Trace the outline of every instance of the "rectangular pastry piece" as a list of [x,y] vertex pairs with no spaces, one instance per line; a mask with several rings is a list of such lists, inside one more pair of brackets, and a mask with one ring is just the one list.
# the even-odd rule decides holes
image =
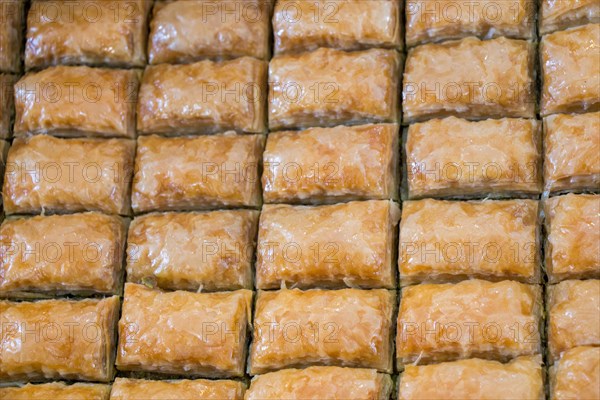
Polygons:
[[111,391],[111,386],[102,384],[77,383],[71,384],[66,384],[62,382],[53,382],[42,384],[28,384],[18,387],[10,387],[0,388],[0,398],[7,400],[72,400],[76,399],[85,400],[109,400],[109,396]]
[[595,346],[600,346],[600,280],[591,280],[568,280],[548,287],[546,304],[548,319],[548,326],[547,330],[549,358],[550,365],[559,359],[564,352],[578,346],[590,345]]
[[466,198],[471,197],[509,197],[539,194],[542,190],[542,150],[541,125],[538,121],[529,119],[512,119],[506,118],[498,120],[470,121],[453,117],[442,119],[435,119],[409,126],[406,143],[408,192],[409,198],[440,197]]
[[198,399],[207,400],[244,400],[245,384],[239,381],[225,380],[220,380],[216,381],[200,379],[194,380],[153,380],[117,378],[113,384],[111,393],[110,400],[179,400],[183,399],[190,400]]
[[119,341],[116,364],[118,369],[124,371],[139,371],[216,378],[243,377],[246,358],[247,331],[251,322],[252,302],[253,291],[245,290],[216,293],[195,293],[182,291],[164,292],[150,289],[142,285],[127,282],[125,286],[124,299],[119,326]]
[[544,146],[545,150],[544,171],[545,190],[552,192],[559,192],[567,190],[581,191],[586,190],[596,191],[600,189],[600,144],[600,112],[583,114],[562,114],[549,116],[544,119]]
[[584,112],[600,111],[600,60],[598,56],[600,49],[600,24],[590,24],[546,35],[541,39],[540,48],[541,75],[542,85],[540,105],[542,117],[557,113]]
[[596,0],[541,0],[540,18],[540,35],[546,34],[555,31],[592,23],[600,23],[600,3]]
[[331,128],[311,128],[299,132],[295,131],[277,132],[269,134],[263,158],[263,174],[262,178],[264,199],[267,203],[334,203],[338,201],[372,199],[398,199],[399,134],[397,124],[375,124],[350,127],[342,126]]
[[146,62],[146,46],[149,10],[152,6],[152,1],[144,0],[113,1],[101,0],[80,0],[76,2],[33,0],[27,18],[27,40],[25,50],[25,65],[27,69],[42,68],[52,65],[65,64],[75,65],[80,64],[117,67],[143,67]]
[[508,39],[504,37],[483,41],[473,37],[437,44],[428,44],[414,48],[409,51],[404,73],[403,100],[404,122],[411,123],[439,117],[454,116],[470,119],[478,119],[512,117],[535,118],[536,98],[534,66],[535,62],[535,46],[529,41]]
[[172,65],[164,64],[147,67],[144,73],[140,90],[137,112],[137,127],[140,134],[162,134],[172,136],[191,134],[214,133],[227,130],[250,133],[263,133],[266,129],[266,115],[265,102],[267,87],[267,62],[248,57],[243,57],[229,61],[215,62],[206,60],[186,65]]
[[139,82],[136,70],[120,70],[101,68],[92,68],[84,66],[57,66],[38,72],[29,72],[15,84],[15,104],[16,112],[14,130],[15,136],[20,137],[32,134],[50,134],[64,137],[83,136],[135,138],[135,107]]
[[239,135],[229,132],[225,134],[210,136],[167,138],[154,135],[138,138],[136,161],[136,169],[133,180],[132,197],[132,206],[135,213],[151,211],[188,210],[230,207],[258,207],[261,203],[261,188],[259,171],[265,139],[263,135]]
[[2,341],[0,341],[0,380],[7,382],[33,381],[47,379],[58,379],[107,382],[113,379],[116,324],[119,312],[119,298],[115,296],[102,299],[89,299],[77,301],[67,300],[47,300],[36,302],[18,302],[0,301],[0,320],[2,324]]
[[274,56],[269,65],[269,128],[273,130],[299,128],[314,126],[333,126],[350,123],[354,124],[370,122],[398,122],[399,76],[402,56],[393,50],[375,49],[353,52],[348,52],[320,47],[317,51],[295,55]]
[[44,135],[32,137],[15,139],[10,149],[3,187],[4,206],[7,213],[36,214],[44,212],[59,213],[85,211],[101,211],[106,213],[126,215],[130,213],[130,185],[135,149],[135,141],[120,139],[101,140],[97,139],[61,139]]
[[155,3],[152,20],[150,24],[149,45],[149,64],[172,63],[170,64],[194,62],[203,59],[229,59],[246,56],[268,60],[270,53],[270,4],[263,0],[256,0],[229,2],[202,2],[182,0],[170,1],[159,0]]
[[407,365],[400,376],[398,400],[440,399],[455,400],[545,400],[544,381],[544,374],[541,355],[519,357],[505,364],[496,361],[477,359],[469,359],[424,366]]
[[535,0],[496,1],[492,0],[475,1],[465,0],[407,0],[406,7],[406,43],[409,47],[430,42],[435,42],[474,36],[484,39],[489,39],[502,36],[520,39],[532,39],[535,34],[535,18],[537,5]]
[[305,51],[313,51],[320,47],[327,47],[345,50],[357,50],[367,48],[385,48],[402,49],[402,34],[401,1],[377,0],[366,1],[362,0],[319,0],[315,1],[281,0],[276,3],[273,17],[274,49],[275,53],[299,53]]
[[401,286],[424,282],[451,282],[471,278],[477,278],[495,281],[510,279],[528,283],[539,283],[541,275],[540,234],[540,225],[538,221],[538,200],[457,201],[425,200],[404,201],[400,226],[399,266]]
[[544,202],[545,222],[547,238],[545,248],[545,264],[549,282],[554,283],[567,279],[580,279],[593,278],[600,279],[600,195],[583,195],[568,194],[568,195],[549,198]]
[[87,295],[92,294],[120,294],[123,275],[123,255],[125,247],[127,223],[123,218],[97,213],[84,214],[41,216],[26,218],[10,218],[4,222],[0,228],[2,255],[2,263],[0,267],[0,297],[37,297],[46,295],[61,294]]
[[[0,139],[10,139],[12,136],[12,127],[14,115],[14,85],[18,80],[15,75],[3,74],[0,73]],[[6,3],[0,3],[0,10],[2,7]]]
[[558,362],[549,369],[550,391],[550,400],[573,399],[600,399],[600,347],[594,347],[582,346],[566,351]]
[[351,287],[392,289],[396,287],[396,278],[394,262],[395,252],[394,246],[400,213],[398,205],[394,202],[383,200],[344,203],[316,207],[281,205],[265,205],[262,210],[259,227],[256,268],[256,288],[261,289],[276,289],[284,285],[301,288],[325,287],[330,288]]
[[0,4],[0,72],[15,73],[19,73],[22,69],[21,64],[22,58],[21,56],[24,25],[24,16],[25,2],[22,0],[3,0]]
[[253,340],[250,348],[249,369],[250,376],[280,369],[305,367],[315,365],[326,365],[362,368],[371,368],[388,373],[392,373],[393,333],[392,320],[396,307],[396,292],[383,289],[365,290],[354,289],[301,291],[297,289],[284,289],[279,291],[262,291],[258,293],[255,309]]
[[411,286],[403,289],[398,319],[396,342],[398,368],[406,364],[425,364],[469,358],[493,359],[504,362],[521,355],[533,355],[541,353],[540,327],[542,316],[542,295],[540,286],[523,284],[513,281],[490,282],[481,280],[468,280],[454,284],[426,284]]
[[253,278],[252,261],[253,261],[259,212],[252,210],[225,210],[203,213],[170,213],[145,215],[134,219],[130,226],[128,238],[127,261],[127,278],[129,282],[152,284],[164,289],[204,291],[234,290],[243,288],[252,289]]
[[246,394],[246,400],[320,400],[324,399],[335,400],[387,400],[390,396],[393,384],[390,375],[379,373],[373,369],[346,368],[331,366],[317,366],[304,369],[286,369],[254,377]]

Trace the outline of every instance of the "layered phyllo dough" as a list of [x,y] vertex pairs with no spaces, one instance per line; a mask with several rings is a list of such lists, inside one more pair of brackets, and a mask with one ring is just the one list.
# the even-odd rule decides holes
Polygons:
[[315,50],[320,47],[327,47],[345,50],[355,50],[374,47],[402,49],[402,35],[401,1],[377,0],[366,1],[362,0],[320,0],[311,2],[292,0],[283,0],[276,3],[273,17],[274,49],[275,53],[296,53]]
[[250,349],[249,368],[250,375],[261,374],[280,369],[324,365],[377,369],[381,372],[392,373],[393,338],[393,317],[396,306],[396,292],[382,289],[368,290],[351,289],[333,290],[315,290],[303,291],[296,289],[284,289],[279,291],[262,291],[258,293],[255,308],[253,339]]
[[252,210],[224,210],[202,213],[169,213],[149,214],[134,219],[129,227],[127,258],[127,281],[152,285],[165,289],[202,291],[234,290],[243,288],[252,289],[253,277],[252,265],[259,212]]
[[534,118],[536,109],[534,65],[535,61],[535,46],[529,41],[508,39],[504,37],[483,41],[473,37],[437,44],[428,44],[411,49],[408,55],[404,73],[403,88],[403,100],[404,122],[410,123],[438,117],[455,116],[471,119],[477,119],[511,117]]
[[83,400],[109,400],[109,396],[111,391],[111,386],[103,384],[82,383],[66,384],[62,382],[51,382],[53,383],[35,384],[26,384],[22,386],[0,388],[0,398],[8,400],[72,400],[76,399]]
[[135,137],[135,108],[139,83],[138,71],[132,70],[124,70],[100,68],[92,68],[84,66],[57,66],[38,72],[30,72],[15,84],[15,105],[16,111],[14,133],[17,137],[32,134],[49,134],[66,137],[73,136],[86,136],[131,138]]
[[25,64],[27,69],[38,68],[60,64],[80,64],[119,67],[142,67],[146,62],[146,46],[148,23],[148,14],[153,2],[145,0],[118,1],[96,0],[85,0],[73,2],[38,0],[33,0],[27,18],[27,42],[25,48]]
[[549,368],[550,392],[550,400],[556,400],[579,399],[600,399],[600,347],[594,347],[582,346],[566,351],[555,365]]
[[331,203],[347,200],[378,199],[398,199],[399,135],[398,126],[394,124],[377,124],[350,127],[342,126],[331,128],[311,128],[301,131],[274,132],[269,135],[263,157],[263,173],[262,178],[264,201],[268,203]]
[[282,205],[265,205],[262,210],[259,227],[256,268],[256,285],[258,289],[276,289],[286,285],[302,288],[324,287],[333,288],[346,287],[379,288],[396,288],[394,261],[395,254],[394,243],[400,211],[396,203],[384,200],[371,201],[342,203],[315,207]]
[[10,218],[4,222],[0,228],[1,245],[3,249],[3,261],[0,267],[0,297],[17,297],[65,294],[85,295],[92,294],[120,294],[123,272],[123,254],[125,246],[127,223],[123,218],[94,212],[81,214]]
[[239,381],[225,380],[217,380],[217,381],[201,379],[193,380],[151,380],[137,379],[117,378],[113,384],[110,396],[110,400],[190,400],[198,399],[207,400],[244,400],[245,384]]
[[263,135],[238,135],[232,132],[209,136],[167,138],[154,135],[138,138],[135,175],[133,179],[132,204],[134,212],[138,213],[151,211],[190,210],[230,207],[258,207],[261,203],[261,188],[259,172],[265,139]]
[[545,150],[544,161],[544,172],[545,190],[552,192],[557,192],[569,190],[600,190],[600,184],[600,139],[600,112],[583,114],[562,114],[549,116],[544,119],[544,146]]
[[186,376],[197,376],[214,378],[243,376],[246,359],[247,331],[251,322],[252,302],[252,292],[248,290],[214,293],[197,293],[181,291],[166,292],[150,289],[143,285],[126,283],[124,294],[124,300],[119,323],[119,340],[116,363],[118,369],[124,371],[139,371]]
[[541,4],[539,20],[540,20],[540,34],[544,34],[559,30],[564,30],[568,28],[591,23],[596,23],[600,22],[600,3],[596,0],[542,0]]
[[17,73],[21,71],[22,56],[21,58],[24,24],[24,15],[25,3],[21,0],[6,0],[1,3],[0,12],[0,72]]
[[14,85],[18,80],[15,75],[5,74],[0,74],[0,139],[10,139],[12,136],[12,128],[14,113]]
[[540,105],[542,116],[558,113],[581,112],[596,111],[600,110],[600,59],[597,55],[600,51],[600,24],[590,24],[546,35],[540,40],[540,55],[542,87]]
[[43,135],[32,137],[15,139],[10,149],[3,187],[4,208],[7,214],[27,214],[47,212],[56,212],[101,211],[106,213],[126,215],[130,213],[130,188],[135,150],[135,141],[123,139],[102,140],[98,139],[61,139]]
[[229,59],[246,56],[262,59],[268,59],[270,52],[270,5],[268,1],[256,0],[237,2],[203,2],[183,0],[169,1],[160,0],[155,2],[150,28],[149,43],[149,64],[172,63],[170,64],[194,62],[203,59]]
[[425,199],[404,202],[400,227],[399,261],[400,281],[402,286],[424,282],[451,282],[471,278],[477,278],[495,281],[511,279],[528,283],[539,283],[541,274],[540,247],[538,215],[538,200],[515,200],[451,201]]
[[295,55],[274,56],[269,65],[269,129],[274,130],[315,126],[335,126],[341,124],[355,124],[369,122],[398,122],[399,76],[402,56],[394,50],[374,49],[364,51],[348,52],[325,48],[321,48],[312,52]]
[[37,302],[18,302],[0,301],[0,320],[2,324],[2,341],[0,341],[0,379],[5,382],[37,381],[47,379],[58,379],[107,382],[112,381],[114,370],[114,356],[116,325],[119,313],[119,298],[115,296],[103,299],[67,300],[45,300]]
[[474,122],[453,117],[409,125],[406,143],[408,194],[410,198],[437,197],[463,198],[474,197],[508,197],[540,194],[542,188],[542,149],[541,126],[536,120],[507,118],[498,120],[492,119]]
[[176,65],[162,64],[147,67],[143,76],[137,109],[137,128],[140,134],[163,134],[171,136],[190,134],[213,133],[229,130],[251,133],[263,133],[266,129],[266,119],[265,100],[267,88],[267,63],[250,57],[243,57],[235,60],[218,62],[206,60],[186,65]]
[[533,355],[541,353],[540,325],[542,317],[542,298],[541,287],[534,285],[528,285],[512,281],[503,281],[495,283],[481,280],[469,280],[453,284],[426,284],[411,286],[403,289],[399,312],[396,339],[396,350],[398,367],[408,364],[424,364],[470,358],[479,358],[506,361],[522,355]]

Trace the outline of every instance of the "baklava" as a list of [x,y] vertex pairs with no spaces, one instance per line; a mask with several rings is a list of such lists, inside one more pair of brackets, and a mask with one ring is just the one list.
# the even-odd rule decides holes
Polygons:
[[574,399],[600,399],[600,347],[594,347],[582,346],[566,351],[558,362],[549,369],[550,391],[550,400]]
[[83,400],[109,400],[109,396],[111,391],[111,386],[102,384],[81,383],[67,384],[60,382],[54,382],[42,384],[27,384],[17,387],[10,387],[0,388],[0,398],[7,400],[72,400],[76,399]]
[[542,0],[540,12],[540,33],[541,35],[556,31],[587,24],[600,22],[600,3],[596,0]]
[[114,370],[114,351],[116,339],[116,324],[119,312],[119,298],[114,296],[102,299],[89,299],[77,301],[67,300],[45,300],[37,302],[18,302],[0,301],[0,318],[3,336],[0,342],[0,379],[5,382],[37,381],[47,379],[59,379],[104,382],[112,381]]
[[167,138],[154,135],[138,137],[135,174],[133,179],[132,204],[134,212],[138,213],[151,211],[188,210],[240,207],[259,207],[261,203],[261,188],[259,171],[265,139],[263,135],[240,135],[229,132],[224,134],[208,136]]
[[181,291],[166,292],[150,289],[143,285],[126,283],[124,293],[124,299],[119,326],[119,340],[116,363],[118,369],[122,371],[140,371],[175,375],[217,378],[243,377],[246,358],[247,331],[251,320],[253,292],[248,290],[214,293],[197,293]]
[[392,373],[393,337],[393,317],[396,306],[396,292],[383,289],[367,290],[352,289],[332,290],[315,290],[303,291],[296,289],[283,289],[279,291],[264,291],[258,292],[255,308],[253,339],[250,349],[249,368],[250,376],[286,368],[298,368],[318,365],[377,369],[381,372]]
[[408,195],[410,199],[429,197],[445,197],[454,198],[530,196],[539,194],[542,190],[542,147],[541,124],[532,119],[492,119],[474,122],[453,117],[409,125],[406,141]]
[[541,344],[540,326],[542,315],[542,292],[540,286],[524,284],[512,281],[491,282],[480,280],[469,280],[453,284],[423,284],[403,288],[398,319],[396,342],[398,369],[407,364],[425,364],[469,358],[491,359],[504,362],[519,356],[540,354],[542,349]]
[[399,76],[402,56],[394,50],[374,49],[364,51],[348,52],[326,48],[321,48],[312,52],[295,55],[283,55],[274,57],[269,64],[269,129],[274,130],[289,129],[316,126],[334,126],[342,124],[355,124],[371,122],[398,122],[398,106]]
[[540,55],[542,87],[540,105],[542,117],[557,113],[584,112],[600,111],[600,59],[598,55],[600,48],[600,24],[589,24],[584,26],[561,31],[546,35],[541,39],[540,48]]
[[[0,139],[10,139],[12,136],[12,129],[14,114],[14,85],[18,80],[15,75],[4,74],[0,74]],[[0,2],[0,8],[4,5]]]
[[260,216],[256,268],[256,288],[261,289],[276,289],[286,285],[301,288],[324,287],[328,288],[351,287],[392,289],[396,287],[394,242],[400,211],[396,203],[384,200],[342,203],[315,207],[282,205],[265,205]]
[[438,44],[428,44],[414,48],[409,51],[404,73],[403,100],[404,123],[412,123],[438,117],[455,116],[470,119],[478,119],[512,117],[535,118],[536,107],[534,66],[535,62],[535,46],[530,42],[502,37],[483,41],[473,37],[469,37],[458,41],[451,41]]
[[43,135],[26,138],[19,138],[14,140],[8,154],[8,160],[3,187],[4,207],[7,214],[36,214],[44,212],[60,213],[84,211],[100,211],[105,213],[126,215],[130,213],[130,187],[135,149],[135,141],[123,139],[61,139]]
[[186,65],[174,65],[164,64],[149,66],[145,70],[140,89],[137,110],[137,128],[140,134],[162,134],[170,136],[193,134],[215,133],[227,130],[250,133],[263,133],[266,129],[266,119],[265,100],[267,88],[267,62],[248,57],[243,57],[229,61],[215,62],[206,60]]
[[3,0],[0,6],[0,72],[15,73],[19,73],[22,69],[21,65],[22,59],[21,55],[22,49],[22,42],[24,26],[24,16],[25,2],[21,0]]
[[149,64],[171,63],[172,64],[193,62],[203,59],[229,59],[246,56],[262,59],[268,59],[270,54],[270,3],[263,0],[255,0],[236,2],[202,2],[182,0],[170,1],[159,0],[155,2],[150,28],[149,43]]
[[252,210],[224,210],[204,213],[171,213],[149,214],[134,219],[129,228],[127,256],[127,281],[154,285],[162,289],[217,291],[221,290],[252,289],[253,277],[252,265],[259,212]]
[[244,400],[245,385],[241,382],[228,380],[220,380],[216,381],[200,379],[194,380],[168,380],[164,381],[137,379],[117,378],[113,384],[110,396],[110,400],[179,400],[183,399],[190,400],[198,399],[207,400]]
[[400,282],[402,286],[424,282],[451,282],[471,278],[476,278],[494,281],[512,279],[527,283],[539,283],[541,275],[540,241],[537,200],[518,200],[450,201],[426,199],[404,202],[400,227],[399,261]]
[[312,128],[301,131],[276,132],[269,134],[263,156],[263,173],[262,178],[264,201],[268,203],[334,203],[339,201],[373,199],[398,199],[399,132],[397,124],[372,124],[352,127],[342,126],[331,128]]

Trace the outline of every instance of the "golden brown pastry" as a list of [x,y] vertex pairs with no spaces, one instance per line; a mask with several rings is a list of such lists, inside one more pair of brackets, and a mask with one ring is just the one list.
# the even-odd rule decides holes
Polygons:
[[121,318],[119,322],[119,341],[116,364],[120,371],[140,371],[215,378],[243,377],[246,358],[247,329],[251,321],[252,291],[246,290],[216,293],[196,293],[180,291],[164,292],[150,289],[142,285],[126,283]]
[[544,141],[545,153],[544,170],[545,190],[552,192],[558,192],[566,190],[600,190],[600,146],[600,112],[584,114],[562,114],[549,116],[544,119]]
[[264,291],[258,292],[255,308],[253,339],[250,349],[249,368],[250,376],[285,368],[305,367],[313,365],[326,365],[363,368],[372,368],[382,372],[391,373],[392,368],[393,338],[392,320],[396,305],[396,292],[382,289],[368,290],[351,289],[333,290],[315,290],[303,291],[296,289],[285,289],[278,291]]
[[537,195],[542,191],[541,156],[541,125],[536,120],[524,119],[492,119],[474,122],[454,117],[449,117],[444,119],[435,119],[409,126],[406,143],[408,192],[410,199],[428,197],[450,197],[457,198],[480,197],[499,197],[519,195]]
[[473,37],[437,44],[428,44],[414,48],[409,51],[404,73],[403,100],[404,122],[411,123],[438,117],[455,116],[470,119],[477,119],[511,117],[535,118],[536,93],[534,72],[535,56],[535,46],[530,42],[502,37],[483,41]]
[[564,196],[553,197],[545,201],[544,208],[547,237],[545,249],[545,264],[549,282],[554,283],[567,279],[580,279],[593,278],[600,279],[600,195],[582,195],[568,194]]
[[269,134],[263,158],[263,173],[262,177],[264,201],[270,203],[334,203],[338,201],[372,199],[398,199],[399,132],[396,124],[370,124],[355,127],[339,126],[332,128],[312,128],[299,132],[295,131],[277,132]]
[[149,64],[172,63],[186,63],[208,58],[213,59],[228,59],[247,56],[268,60],[270,53],[270,4],[262,0],[249,0],[241,2],[197,1],[180,0],[170,1],[159,0],[155,4],[150,28],[149,45]]
[[131,70],[120,70],[79,66],[57,66],[36,73],[30,72],[15,84],[15,105],[16,111],[14,131],[16,137],[32,134],[50,134],[64,137],[85,136],[135,138],[135,106],[139,84],[137,71]]
[[596,23],[600,22],[600,3],[596,0],[542,0],[540,12],[540,35],[559,30],[564,30],[568,28],[591,23]]
[[73,294],[77,295],[98,294],[120,294],[123,275],[123,254],[125,246],[127,223],[123,218],[97,213],[86,213],[69,215],[39,216],[28,218],[11,218],[4,222],[0,228],[1,245],[3,250],[2,264],[0,266],[0,297],[35,296],[53,294]]
[[254,377],[246,394],[245,400],[320,400],[324,399],[335,400],[388,400],[392,390],[392,380],[389,375],[380,373],[373,369],[346,368],[330,366],[317,366],[304,369],[287,369]]
[[142,67],[146,62],[146,46],[148,13],[152,6],[152,1],[142,0],[115,1],[99,0],[80,0],[75,2],[61,1],[33,0],[27,18],[27,41],[25,51],[25,64],[27,69],[44,67],[60,64],[81,64],[118,67]]
[[10,149],[3,188],[4,206],[7,214],[19,213],[24,214],[51,212],[101,211],[105,213],[127,215],[130,211],[130,186],[136,142],[123,139],[100,140],[96,139],[61,139],[43,135],[33,137],[15,139]]
[[3,335],[0,344],[0,380],[7,382],[34,381],[44,379],[59,379],[107,382],[113,378],[114,362],[115,329],[119,311],[119,297],[114,296],[103,299],[89,299],[77,301],[67,300],[47,300],[36,302],[18,302],[0,301],[0,318]]
[[541,288],[536,285],[528,285],[512,281],[491,282],[480,280],[468,280],[454,284],[426,284],[411,286],[403,289],[399,312],[396,341],[397,359],[399,368],[404,364],[424,364],[470,358],[492,359],[504,362],[521,355],[535,355],[541,352],[540,326],[542,311],[542,301]]
[[281,0],[276,3],[273,17],[274,49],[276,54],[309,51],[315,50],[320,47],[329,47],[344,50],[355,50],[374,47],[402,49],[402,20],[400,12],[402,1],[376,0],[367,1],[361,0],[321,0],[313,1]]
[[558,360],[563,352],[578,346],[592,345],[596,346],[600,345],[600,280],[568,280],[548,287],[546,304],[548,319],[548,347],[550,363]]
[[127,256],[127,280],[131,282],[153,284],[163,289],[217,291],[221,290],[252,289],[253,277],[252,266],[259,212],[252,210],[223,210],[204,213],[175,213],[151,214],[135,218],[129,228]]
[[134,212],[138,213],[150,211],[187,210],[233,207],[258,207],[261,203],[261,188],[259,171],[265,139],[263,135],[238,135],[232,132],[219,135],[192,137],[166,138],[155,135],[138,138],[136,161],[136,171],[133,179],[132,204]]
[[25,2],[21,0],[3,0],[0,6],[0,72],[17,73],[21,71],[21,59],[22,43],[24,24],[24,14]]
[[395,50],[373,49],[364,51],[348,52],[320,47],[317,51],[295,55],[286,55],[274,57],[269,64],[269,128],[273,130],[317,126],[334,126],[348,123],[385,122],[397,122],[399,117],[398,109],[399,73],[401,66],[401,57]]
[[7,400],[96,400],[109,400],[111,389],[110,385],[81,383],[67,384],[60,382],[54,382],[42,384],[28,384],[18,387],[12,387],[0,388],[0,398]]
[[251,133],[263,133],[266,129],[266,111],[264,102],[267,88],[267,63],[250,57],[244,57],[230,61],[216,62],[206,60],[187,65],[172,65],[164,64],[147,67],[144,73],[139,95],[137,110],[137,127],[140,134],[163,134],[173,136],[189,134],[214,133],[229,130]]
[[[0,73],[0,139],[10,139],[12,136],[12,128],[14,113],[14,85],[18,79],[15,75],[3,74]],[[0,10],[4,4],[0,3]]]
[[113,384],[111,393],[110,400],[190,400],[198,399],[207,400],[243,400],[244,396],[245,386],[242,382],[227,380],[214,381],[201,379],[193,380],[178,380],[158,381],[135,379],[117,378]]
[[406,44],[411,47],[420,44],[474,36],[484,39],[488,39],[503,36],[521,39],[531,39],[535,33],[535,18],[537,5],[534,0],[497,1],[493,0],[474,1],[466,0],[411,0],[406,2]]
[[542,88],[540,104],[542,117],[557,113],[582,112],[600,111],[600,60],[598,56],[600,49],[600,24],[589,24],[584,26],[546,35],[541,39],[540,48]]
[[275,289],[285,285],[302,288],[325,287],[329,288],[350,287],[373,288],[386,288],[391,289],[396,287],[396,278],[394,268],[394,242],[400,211],[396,203],[384,200],[372,200],[314,207],[282,205],[265,205],[262,210],[259,227],[256,268],[256,288],[261,289]]
[[505,364],[495,361],[476,359],[470,359],[423,366],[407,365],[400,376],[398,400],[404,400],[446,399],[451,400],[511,400],[515,399],[528,400],[545,400],[544,383],[541,355],[519,357]]
[[550,387],[550,400],[600,399],[600,347],[590,347],[584,346],[575,348],[565,352],[562,356],[559,362],[549,369]]
[[401,286],[424,282],[451,282],[471,278],[477,278],[495,281],[511,279],[527,283],[539,283],[541,274],[540,245],[537,200],[522,200],[446,201],[426,199],[404,202],[400,227],[399,266]]

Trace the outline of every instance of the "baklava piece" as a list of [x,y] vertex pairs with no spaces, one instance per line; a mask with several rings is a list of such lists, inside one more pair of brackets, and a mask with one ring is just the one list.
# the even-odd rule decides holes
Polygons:
[[183,399],[190,400],[198,399],[207,400],[244,400],[245,385],[241,382],[228,380],[219,380],[215,381],[202,379],[192,380],[169,380],[163,381],[137,379],[117,378],[113,384],[110,399],[111,400],[179,400]]
[[594,347],[582,346],[566,351],[555,365],[549,368],[550,390],[550,400],[600,399],[600,347]]
[[600,23],[600,3],[596,0],[542,0],[540,14],[540,34],[543,35],[555,31],[562,30],[590,23]]
[[76,399],[85,400],[109,400],[109,396],[111,391],[111,386],[102,384],[94,384],[82,383],[66,384],[62,382],[54,382],[42,384],[31,384],[29,383],[19,387],[10,387],[0,388],[0,398],[7,400],[72,400]]

